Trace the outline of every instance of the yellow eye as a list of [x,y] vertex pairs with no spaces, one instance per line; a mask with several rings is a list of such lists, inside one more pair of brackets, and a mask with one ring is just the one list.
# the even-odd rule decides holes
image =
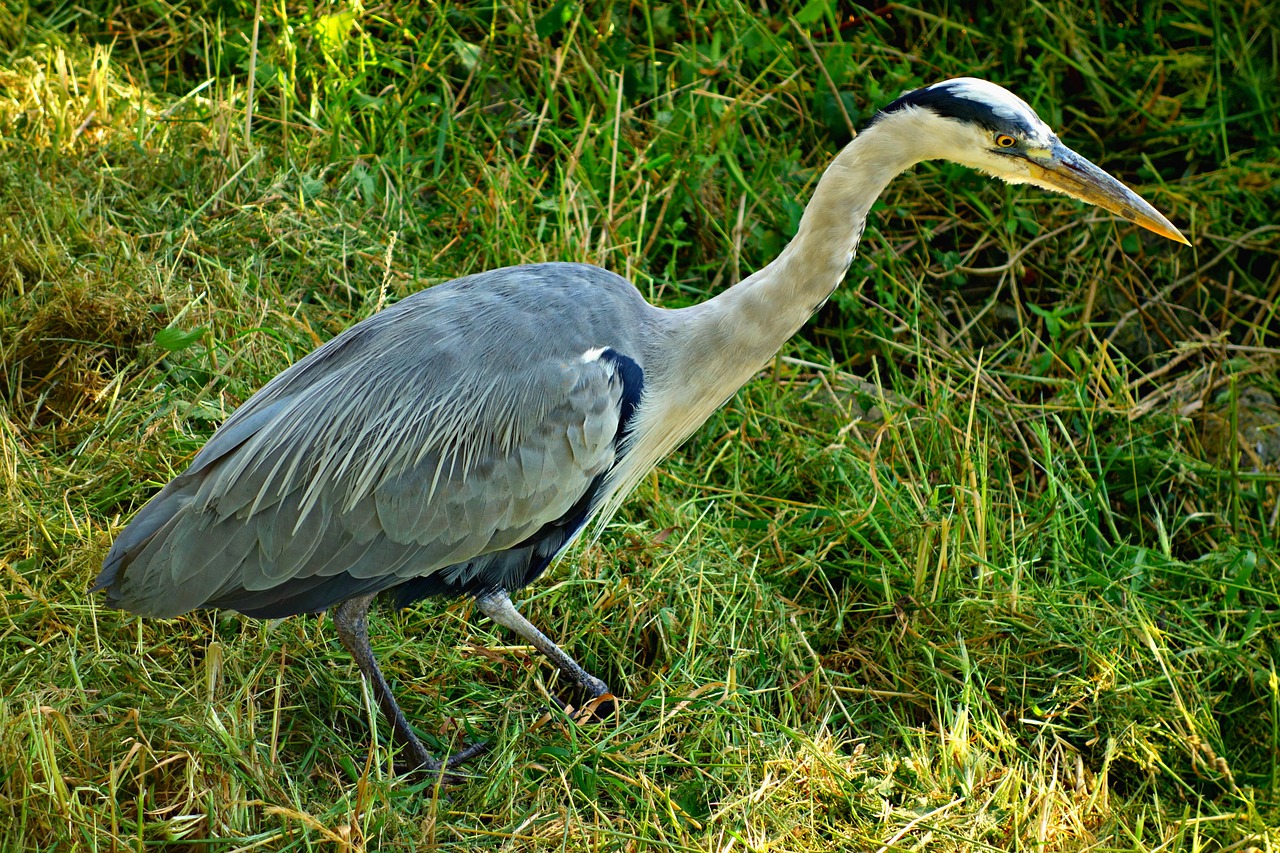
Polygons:
[[996,143],[999,147],[1006,148],[1013,147],[1016,143],[1016,139],[1010,135],[1004,134],[996,135]]

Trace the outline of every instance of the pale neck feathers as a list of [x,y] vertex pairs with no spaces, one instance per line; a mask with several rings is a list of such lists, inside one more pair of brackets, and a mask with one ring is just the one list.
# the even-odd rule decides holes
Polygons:
[[597,520],[597,535],[628,494],[656,464],[697,429],[719,407],[762,368],[823,303],[840,283],[853,257],[871,205],[894,176],[918,162],[941,154],[929,148],[927,141],[938,136],[931,124],[940,120],[927,110],[908,109],[886,116],[847,145],[827,168],[806,208],[795,237],[772,263],[706,302],[669,313],[662,351],[650,354],[646,367],[646,382],[627,453],[611,474]]

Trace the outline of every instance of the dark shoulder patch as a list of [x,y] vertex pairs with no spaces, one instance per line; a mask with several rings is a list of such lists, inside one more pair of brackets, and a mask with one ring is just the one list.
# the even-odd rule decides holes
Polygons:
[[[583,527],[596,507],[604,488],[607,475],[599,474],[588,486],[576,502],[559,518],[544,525],[524,540],[504,551],[481,555],[470,561],[465,571],[455,572],[448,569],[405,581],[394,589],[396,607],[403,607],[421,598],[437,595],[477,595],[500,589],[514,592],[531,583],[549,567],[555,558]],[[615,453],[621,457],[625,440],[634,426],[634,417],[644,386],[643,370],[635,360],[610,348],[604,348],[598,359],[613,365],[622,385],[618,425],[614,440]],[[449,576],[466,578],[459,583],[446,580]]]
[[644,386],[643,371],[635,361],[611,348],[606,348],[599,357],[602,361],[606,361],[613,364],[622,381],[623,392],[620,403],[620,414],[615,443],[619,444],[630,432],[635,411],[640,399]]

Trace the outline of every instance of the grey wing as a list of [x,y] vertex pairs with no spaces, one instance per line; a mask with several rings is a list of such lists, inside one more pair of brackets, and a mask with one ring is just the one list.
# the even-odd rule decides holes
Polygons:
[[[154,617],[175,615],[200,606],[228,607],[260,615],[316,612],[350,596],[389,588],[414,578],[467,571],[477,557],[512,548],[575,510],[615,462],[626,389],[617,363],[574,341],[551,346],[545,342],[500,340],[480,326],[440,334],[430,347],[398,327],[423,331],[408,318],[391,318],[382,329],[354,327],[354,341],[333,340],[335,352],[320,350],[277,378],[233,415],[190,466],[146,506],[113,545],[98,579],[112,605]],[[528,363],[487,363],[484,355],[522,351]]]

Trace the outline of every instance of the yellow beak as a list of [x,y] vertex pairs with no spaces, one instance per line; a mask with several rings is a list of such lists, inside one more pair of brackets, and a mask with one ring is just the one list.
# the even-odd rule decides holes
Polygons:
[[1109,211],[1164,237],[1187,245],[1191,244],[1170,221],[1143,199],[1116,179],[1060,143],[1056,143],[1045,155],[1027,154],[1032,176],[1038,183]]

